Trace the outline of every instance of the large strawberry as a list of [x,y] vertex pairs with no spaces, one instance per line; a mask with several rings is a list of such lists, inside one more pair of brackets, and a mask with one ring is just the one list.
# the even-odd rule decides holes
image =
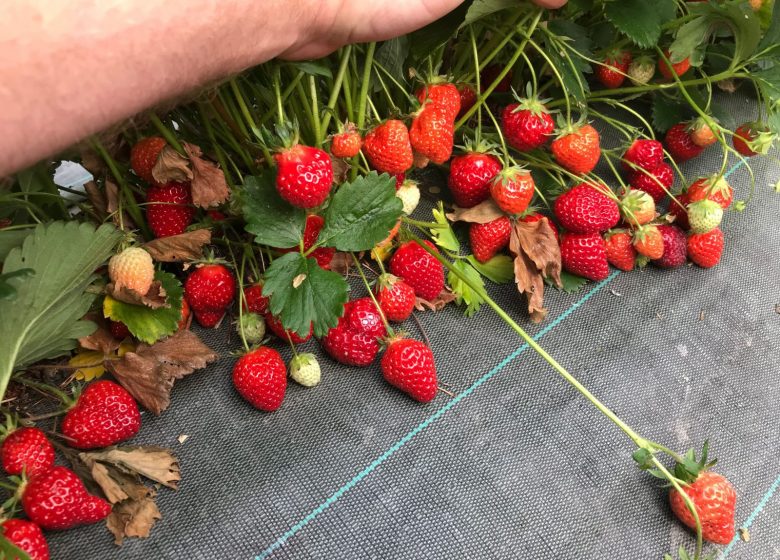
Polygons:
[[663,242],[663,254],[661,258],[653,261],[653,264],[661,268],[676,268],[685,264],[687,257],[687,238],[685,234],[678,226],[664,224],[657,226],[662,236]]
[[501,162],[495,156],[477,151],[471,151],[463,155],[458,156],[452,159],[448,179],[448,186],[457,205],[464,208],[472,207],[487,199],[490,195],[490,182],[502,168]]
[[174,182],[170,182],[165,184],[152,186],[146,192],[146,218],[150,228],[157,238],[177,235],[184,233],[192,221],[195,214],[195,209],[192,205],[191,193],[189,184]]
[[134,399],[128,391],[116,383],[106,380],[101,380],[89,384],[80,395],[74,407],[67,412],[62,423],[62,432],[69,440],[69,445],[81,449],[94,449],[116,444],[132,437],[139,431],[141,424],[140,412]]
[[647,193],[652,197],[656,204],[659,203],[665,199],[674,182],[674,172],[672,167],[663,161],[656,167],[645,172],[638,170],[631,175],[630,183],[633,188]]
[[603,232],[616,225],[620,219],[620,212],[617,203],[608,195],[609,189],[604,185],[597,186],[586,183],[580,183],[558,197],[555,202],[553,208],[556,217],[563,228],[575,233],[594,233]]
[[490,183],[490,194],[500,209],[509,214],[521,214],[526,211],[533,197],[535,189],[535,183],[533,177],[527,170],[516,167],[510,167],[502,170]]
[[388,120],[378,125],[365,136],[362,149],[372,167],[381,172],[396,174],[403,173],[413,165],[413,152],[409,137],[409,132],[405,124],[399,120]]
[[437,164],[442,164],[448,160],[452,153],[454,138],[454,116],[451,117],[442,109],[435,105],[424,105],[414,117],[409,132],[409,140],[415,153]]
[[106,518],[111,513],[111,505],[104,500],[88,493],[84,484],[74,472],[64,466],[55,466],[49,470],[33,477],[27,482],[22,491],[21,504],[28,518],[45,530],[63,530],[82,525],[92,524]]
[[[3,537],[28,555],[30,560],[50,560],[48,544],[40,527],[31,521],[13,518],[3,521],[1,525]],[[7,560],[18,560],[18,557],[15,556]]]
[[469,233],[469,239],[473,255],[478,261],[483,263],[488,261],[508,245],[512,227],[509,218],[505,216],[502,216],[484,224],[476,223],[470,224]]
[[409,318],[414,310],[416,299],[414,289],[404,280],[391,274],[384,273],[380,276],[377,281],[375,292],[380,308],[388,321],[397,322],[402,322]]
[[154,265],[151,255],[141,247],[128,247],[118,254],[111,257],[108,264],[109,277],[116,288],[127,288],[136,292],[141,295],[146,295],[150,288],[155,274]]
[[666,148],[675,162],[681,163],[699,156],[704,149],[694,143],[686,123],[678,123],[670,128],[665,135],[665,142]]
[[386,335],[386,330],[380,314],[371,298],[366,297],[348,302],[344,307],[344,313],[338,322],[337,326],[330,329],[326,335],[321,339],[321,343],[326,352],[334,359],[339,362],[347,365],[364,367],[370,365],[374,360],[380,349],[379,339]]
[[605,280],[609,275],[609,268],[604,240],[599,233],[582,234],[567,232],[561,236],[561,258],[563,267],[569,272],[595,281]]
[[313,325],[311,325],[309,331],[306,335],[302,336],[297,333],[285,329],[280,319],[269,312],[265,316],[266,325],[271,332],[281,340],[286,342],[290,341],[294,344],[301,344],[307,341],[311,338],[313,330]]
[[661,165],[664,157],[663,144],[659,141],[651,139],[644,139],[640,138],[634,140],[623,155],[623,167],[630,173],[634,173],[636,166],[645,170],[651,171]]
[[703,268],[711,268],[719,263],[722,253],[724,245],[724,237],[722,232],[718,227],[706,233],[693,234],[688,237],[687,246],[688,257],[697,265]]
[[692,183],[686,192],[688,197],[689,202],[695,202],[707,199],[717,202],[724,210],[730,206],[733,200],[733,190],[724,177],[714,175],[707,178],[701,178]]
[[235,294],[236,286],[234,276],[225,265],[214,263],[200,265],[189,275],[184,284],[184,294],[198,322],[205,327],[213,327],[222,317],[232,302]]
[[328,154],[319,148],[297,144],[284,149],[273,155],[277,166],[276,188],[280,196],[292,205],[301,208],[311,208],[321,205],[327,198],[332,187],[334,178],[332,162]]
[[241,396],[253,406],[263,411],[272,412],[280,407],[284,398],[287,384],[287,370],[284,362],[279,352],[266,346],[262,346],[243,355],[234,365],[232,377],[233,384]]
[[443,78],[434,78],[431,82],[420,88],[416,92],[417,99],[424,108],[429,107],[434,107],[443,114],[448,121],[453,122],[461,110],[461,93],[457,87],[453,84],[448,82]]
[[54,465],[55,455],[54,448],[44,433],[36,427],[23,427],[12,430],[4,439],[0,448],[0,458],[2,462],[2,467],[8,475],[18,475],[23,473],[30,477],[49,469]]
[[381,361],[382,372],[386,381],[419,402],[429,402],[435,397],[437,390],[437,381],[436,368],[433,354],[430,348],[422,342],[415,340],[402,338],[390,340]]
[[[389,267],[392,274],[403,279],[414,289],[417,296],[427,300],[434,300],[444,289],[444,272],[442,264],[434,257],[427,252],[415,241],[409,241],[398,248],[390,261]],[[428,241],[423,242],[435,251],[435,245]]]
[[599,161],[601,154],[599,133],[589,123],[575,128],[568,127],[553,141],[551,146],[552,152],[557,162],[572,173],[579,174],[585,174],[591,172]]
[[637,254],[632,244],[632,237],[626,230],[615,230],[608,232],[605,236],[605,246],[607,261],[613,266],[624,271],[629,271],[633,269],[636,261]]
[[507,143],[518,151],[525,152],[542,147],[552,135],[555,127],[555,123],[543,103],[533,95],[505,107],[502,112],[501,119],[502,130]]
[[607,54],[602,64],[598,65],[595,72],[597,78],[605,88],[612,89],[620,87],[625,80],[632,58],[631,53],[627,51],[616,50]]
[[136,143],[131,150],[130,157],[130,165],[135,174],[148,183],[153,185],[157,184],[153,176],[152,171],[158,160],[161,151],[166,145],[166,141],[161,137],[154,136],[144,138]]

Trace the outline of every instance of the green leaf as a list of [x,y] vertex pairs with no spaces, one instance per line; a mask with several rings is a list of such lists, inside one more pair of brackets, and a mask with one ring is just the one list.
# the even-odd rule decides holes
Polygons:
[[172,334],[177,330],[181,315],[183,292],[182,285],[174,275],[166,272],[158,271],[155,275],[155,279],[160,281],[167,295],[167,301],[171,306],[154,309],[141,305],[135,305],[117,300],[109,296],[105,296],[103,307],[104,316],[116,321],[124,323],[135,337],[148,344],[152,344],[164,337]]
[[572,56],[563,43],[563,40],[554,35],[545,35],[545,51],[554,66],[560,74],[562,82],[561,87],[565,89],[579,104],[586,105],[586,97],[590,90],[586,79],[578,63],[574,61],[577,55]]
[[[469,317],[474,315],[479,309],[484,302],[483,298],[462,280],[454,272],[450,271],[448,275],[448,283],[456,297],[456,303],[466,305],[465,315]],[[478,271],[474,268],[465,260],[459,259],[452,263],[453,267],[469,278],[474,283],[484,288],[484,283]]]
[[279,248],[288,248],[297,246],[302,238],[306,220],[306,215],[303,209],[296,208],[286,202],[279,196],[275,186],[275,171],[269,168],[260,176],[247,176],[239,195],[243,213],[246,222],[245,229],[250,233],[254,234],[257,243]]
[[733,111],[719,100],[719,98],[714,98],[711,103],[710,110],[711,115],[716,118],[723,127],[730,130],[735,130],[737,124],[735,120]]
[[768,113],[766,122],[771,132],[776,135],[780,136],[780,111],[772,111]]
[[9,252],[14,248],[22,245],[22,243],[26,237],[33,233],[34,229],[31,228],[11,230],[5,229],[0,230],[0,262],[4,261]]
[[395,193],[395,179],[387,174],[378,175],[375,171],[367,175],[358,177],[355,181],[341,185],[333,196],[324,216],[325,224],[319,236],[319,242],[329,247],[334,247],[341,251],[360,251],[369,250],[385,239],[402,215],[402,203]]
[[712,31],[711,23],[708,17],[704,16],[699,16],[680,27],[677,32],[675,39],[671,44],[669,49],[670,53],[670,59],[672,63],[678,63],[691,56],[698,47],[706,42]]
[[[780,3],[775,2],[772,12],[770,24],[766,32],[760,42],[757,48],[760,51],[770,48],[776,48],[780,43]],[[765,7],[769,2],[764,2]]]
[[338,319],[343,313],[343,306],[347,302],[349,288],[342,276],[334,272],[324,270],[318,266],[315,259],[303,257],[300,253],[294,252],[275,259],[266,271],[263,293],[270,296],[270,311],[280,318],[285,328],[301,335],[306,335],[313,323],[315,337],[323,336],[338,323]]
[[332,71],[322,60],[313,60],[289,63],[298,70],[309,75],[325,77],[329,79],[333,79]]
[[662,25],[674,17],[676,10],[676,4],[674,0],[658,0],[651,2],[644,0],[615,0],[606,4],[604,11],[606,18],[620,31],[637,45],[643,48],[649,48],[657,44],[662,32]]
[[[587,279],[570,273],[566,271],[562,271],[560,276],[561,278],[561,287],[557,289],[570,294],[578,291],[587,283]],[[545,277],[545,283],[550,286],[554,286],[557,288],[550,278]]]
[[9,541],[4,535],[0,535],[0,558],[5,559],[26,560],[30,560],[29,555]]
[[90,224],[72,221],[51,223],[37,226],[20,247],[12,249],[5,260],[3,270],[5,274],[24,269],[34,269],[37,274],[23,280],[19,278],[9,280],[18,293],[14,300],[0,300],[0,398],[4,394],[9,378],[14,370],[43,359],[57,357],[76,347],[78,339],[94,331],[96,325],[82,319],[94,300],[94,295],[84,292],[94,279],[93,273],[110,255],[121,235],[112,225],[104,225],[96,229]]
[[703,4],[694,7],[691,12],[699,16],[680,27],[676,34],[676,38],[670,48],[672,62],[678,62],[690,56],[692,64],[700,65],[704,50],[704,47],[714,33],[723,38],[730,33],[734,38],[736,46],[734,56],[738,62],[744,60],[754,53],[761,37],[760,21],[746,3],[739,5],[733,3],[722,6],[710,3]]
[[480,263],[472,254],[467,257],[468,262],[481,274],[493,282],[499,284],[503,284],[508,283],[514,279],[514,266],[513,259],[506,255],[497,255],[484,263]]
[[752,75],[753,79],[757,82],[763,93],[763,94],[773,102],[780,100],[780,64],[775,64],[774,66],[753,72]]
[[2,274],[0,274],[0,299],[15,299],[18,293],[16,288],[9,280],[16,279],[21,280],[33,276],[35,272],[33,269],[25,268]]
[[[376,51],[374,59],[376,64],[380,65],[397,81],[401,84],[405,84],[406,80],[404,69],[404,64],[409,53],[410,44],[409,37],[405,35],[384,42]],[[379,80],[375,80],[373,91],[376,92],[381,90],[382,86]],[[389,86],[387,77],[380,71],[383,80]]]
[[468,3],[464,2],[445,16],[422,28],[410,34],[409,37],[411,42],[410,57],[413,60],[419,61],[423,60],[449,40],[457,31],[464,19],[468,8]]
[[608,20],[594,25],[591,29],[591,39],[598,49],[606,49],[615,43],[617,31],[615,27]]
[[661,95],[656,95],[653,100],[652,115],[653,124],[655,129],[660,132],[665,132],[676,124],[686,119],[690,114],[691,109],[687,104],[679,101],[675,101]]
[[454,232],[449,221],[447,219],[443,207],[443,203],[439,201],[439,207],[432,210],[434,221],[442,227],[430,230],[435,244],[441,248],[457,254],[460,250],[460,242]]
[[517,0],[474,0],[466,13],[465,19],[459,28],[462,28],[492,14],[502,10],[516,8],[518,4]]
[[583,72],[590,72],[591,68],[590,63],[582,57],[592,58],[591,46],[592,42],[585,28],[573,22],[561,19],[555,19],[548,23],[548,30],[566,41],[581,57],[569,52],[572,60],[579,70]]
[[711,74],[715,74],[727,71],[734,57],[736,47],[735,42],[727,41],[708,45],[705,54],[705,59],[708,66],[708,70]]

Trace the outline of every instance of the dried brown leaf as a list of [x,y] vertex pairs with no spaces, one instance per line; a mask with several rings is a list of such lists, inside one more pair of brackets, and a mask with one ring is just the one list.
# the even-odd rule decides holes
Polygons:
[[351,255],[345,252],[336,252],[333,257],[330,263],[330,270],[339,274],[344,275],[348,274],[353,263]]
[[139,501],[127,500],[115,505],[106,522],[107,527],[114,536],[116,545],[121,547],[126,537],[148,538],[156,521],[162,519],[162,515],[152,496]]
[[154,260],[160,262],[180,262],[199,259],[203,256],[203,246],[211,243],[211,231],[207,228],[202,228],[173,236],[158,238],[145,244],[143,247],[149,252]]
[[105,320],[99,314],[91,313],[84,318],[97,324],[98,328],[91,334],[85,337],[79,339],[79,343],[80,347],[86,350],[91,350],[100,352],[107,356],[114,353],[119,347],[120,342],[114,338],[106,327]]
[[331,155],[330,157],[332,165],[334,176],[334,184],[340,184],[346,181],[348,176],[349,171],[351,167],[349,163],[345,160],[341,158],[336,158]]
[[188,182],[192,180],[194,175],[189,165],[189,160],[180,154],[172,147],[166,144],[161,151],[158,157],[157,161],[152,170],[152,175],[155,180],[160,183],[166,183],[171,181],[182,182]]
[[191,187],[192,199],[195,206],[205,208],[217,206],[227,201],[230,195],[230,191],[225,178],[224,172],[214,163],[203,158],[201,149],[195,145],[184,142],[183,147],[189,158],[192,170]]
[[428,310],[436,312],[441,310],[448,304],[456,300],[457,296],[448,288],[446,287],[437,297],[430,301],[416,296],[415,307],[418,311],[424,311]]
[[125,286],[118,288],[112,283],[107,284],[105,288],[105,292],[116,300],[135,305],[142,305],[154,309],[165,308],[170,307],[170,303],[167,302],[167,294],[160,281],[154,281],[149,290],[145,295],[140,294],[136,291]]
[[448,219],[454,222],[459,221],[474,223],[484,224],[506,215],[496,204],[491,197],[476,206],[469,208],[462,208],[454,205],[452,212],[446,214]]
[[108,209],[108,202],[104,193],[97,185],[94,181],[89,181],[84,186],[88,199],[96,213],[101,219],[105,219],[108,214],[107,207]]
[[136,225],[135,224],[126,212],[122,212],[122,218],[120,221],[119,208],[119,200],[120,196],[118,186],[114,183],[107,180],[105,183],[105,194],[107,203],[106,210],[111,217],[115,225],[119,226],[121,225],[125,231],[136,229]]
[[[86,462],[91,461],[107,464],[112,471],[112,476],[116,476],[112,469],[117,469],[131,475],[139,475],[173,489],[177,489],[181,476],[178,460],[170,450],[155,446],[147,446],[131,447],[110,447],[100,451],[79,453],[79,457]],[[132,497],[132,493],[127,493]]]

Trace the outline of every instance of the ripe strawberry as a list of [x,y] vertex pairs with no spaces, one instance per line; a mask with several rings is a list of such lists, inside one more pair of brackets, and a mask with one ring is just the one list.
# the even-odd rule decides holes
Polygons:
[[221,264],[212,263],[199,266],[187,277],[184,286],[184,294],[196,318],[201,325],[208,328],[216,325],[232,302],[235,293],[236,285],[234,277],[227,267]]
[[155,272],[152,257],[147,251],[139,247],[130,247],[125,249],[120,253],[111,257],[108,264],[109,277],[117,289],[124,287],[134,291],[141,295],[145,295],[149,290],[153,281]]
[[646,85],[651,81],[655,74],[655,64],[650,57],[639,57],[631,63],[628,69],[628,76],[633,85],[638,86]]
[[517,167],[509,167],[499,172],[490,183],[490,191],[492,197],[501,210],[509,214],[521,214],[526,211],[534,195],[535,185],[533,178],[528,171]]
[[290,204],[300,208],[312,208],[320,205],[327,199],[332,186],[334,177],[331,159],[326,152],[318,148],[296,144],[275,154],[274,159],[277,165],[276,188],[280,196]]
[[109,330],[112,336],[116,339],[121,341],[133,335],[128,328],[124,323],[111,320],[109,320]]
[[262,346],[243,355],[234,365],[232,377],[233,383],[239,394],[255,408],[268,412],[276,411],[282,404],[285,394],[287,383],[287,372],[286,367],[279,352],[266,346]]
[[649,194],[640,190],[628,190],[621,198],[620,205],[620,209],[623,220],[632,227],[635,227],[646,224],[653,220],[656,214],[655,202]]
[[687,238],[685,234],[678,226],[664,224],[657,226],[662,236],[664,249],[662,257],[653,261],[655,265],[661,268],[676,268],[685,264],[687,257]]
[[196,211],[192,206],[191,192],[189,184],[170,182],[165,184],[152,186],[146,190],[146,217],[149,227],[157,238],[183,234],[192,221]]
[[[678,63],[671,63],[671,68],[669,65],[663,58],[658,60],[658,68],[663,77],[667,80],[671,80],[674,74],[681,76],[687,72],[690,69],[691,65],[689,57],[687,57]],[[665,52],[666,59],[670,59],[670,53],[667,49]]]
[[651,259],[659,259],[663,256],[664,246],[663,238],[656,225],[645,225],[635,231],[633,242],[634,247],[638,253]]
[[320,341],[325,351],[335,360],[346,365],[365,367],[373,362],[379,351],[379,338],[386,336],[386,330],[380,314],[373,302],[370,298],[363,298],[347,302],[344,307],[344,314],[339,320],[337,326],[330,329],[326,335]]
[[700,147],[705,148],[710,146],[717,142],[717,137],[711,128],[704,119],[700,117],[692,122],[690,128],[690,132],[693,143]]
[[[48,544],[40,527],[31,521],[20,519],[8,519],[2,522],[2,535],[15,546],[26,553],[31,560],[50,560]],[[11,560],[18,560],[18,557],[14,556]]]
[[687,193],[680,193],[673,198],[670,203],[668,208],[669,214],[675,217],[675,223],[684,230],[688,230],[690,226],[689,224],[687,210],[687,205],[689,201]]
[[443,164],[451,157],[454,140],[454,115],[451,119],[447,113],[436,105],[424,105],[413,119],[409,132],[409,140],[415,153],[437,164]]
[[351,158],[358,155],[360,151],[362,143],[362,138],[353,124],[347,123],[342,131],[332,137],[331,142],[331,153],[334,157],[341,158]]
[[208,328],[214,328],[218,326],[225,315],[225,311],[223,310],[218,311],[204,310],[193,310],[193,314],[197,322],[201,327]]
[[2,462],[2,467],[8,475],[18,475],[23,473],[31,477],[48,470],[54,465],[55,455],[54,448],[45,435],[40,429],[33,427],[23,427],[12,430],[4,439],[0,448],[0,458]]
[[93,449],[109,446],[133,437],[139,431],[141,424],[140,413],[137,404],[128,391],[116,383],[104,380],[91,383],[80,395],[74,407],[67,412],[62,423],[62,434],[69,438],[69,444],[79,449]]
[[388,321],[397,322],[402,322],[408,319],[411,315],[414,309],[416,300],[414,289],[402,279],[390,274],[385,273],[378,278],[375,292],[380,308]]
[[420,200],[420,191],[416,182],[407,179],[396,192],[396,196],[402,201],[404,214],[409,215],[417,208]]
[[615,51],[608,54],[605,58],[602,65],[597,66],[596,71],[596,77],[605,88],[612,89],[619,88],[625,80],[632,58],[631,53],[627,51]]
[[[398,248],[390,261],[389,269],[392,274],[401,278],[412,287],[418,297],[428,300],[434,300],[444,289],[444,272],[442,264],[428,253],[415,241],[409,241]],[[430,241],[423,242],[435,251],[435,247]]]
[[409,339],[393,339],[389,343],[381,361],[382,372],[386,381],[419,402],[425,403],[430,401],[435,397],[438,387],[435,363],[433,353],[427,345],[420,341]]
[[503,216],[484,224],[474,223],[470,223],[469,233],[469,237],[471,248],[475,258],[480,262],[487,262],[508,245],[512,226],[509,217]]
[[632,188],[643,191],[649,194],[657,205],[665,199],[674,182],[674,172],[672,167],[666,163],[662,162],[656,167],[648,171],[649,175],[637,169],[631,176],[630,183]]
[[244,311],[247,311],[263,315],[267,313],[269,301],[268,297],[263,296],[263,283],[257,283],[244,290],[244,297],[245,301],[242,304]]
[[475,104],[477,100],[477,92],[470,84],[462,83],[457,85],[460,96],[460,110],[456,118],[460,118],[468,112]]
[[766,154],[771,147],[775,137],[768,130],[764,124],[756,122],[749,122],[741,125],[737,128],[732,138],[732,142],[735,149],[741,154],[748,157],[758,154]]
[[[483,91],[487,89],[498,77],[504,68],[502,65],[496,64],[491,64],[483,69],[480,74],[480,84]],[[493,90],[496,93],[505,93],[510,90],[513,73],[512,73],[511,69],[499,82]]]
[[585,234],[565,232],[561,238],[561,257],[563,268],[569,272],[595,281],[603,280],[609,276],[609,266],[606,252],[605,243],[600,234],[596,233]]
[[130,166],[136,175],[151,185],[158,185],[152,174],[152,171],[157,162],[160,153],[167,143],[163,137],[153,136],[144,138],[135,144],[131,150],[130,157]]
[[181,314],[180,319],[177,325],[177,330],[181,330],[187,328],[191,312],[190,306],[185,298],[182,298],[182,302]]
[[717,174],[707,178],[701,178],[696,181],[688,188],[687,193],[689,202],[694,202],[707,199],[717,202],[724,210],[730,206],[733,200],[733,190],[724,177],[719,177]]
[[664,153],[663,144],[658,140],[638,138],[640,139],[635,139],[623,155],[623,168],[630,173],[639,172],[634,166],[650,171],[654,170],[663,163]]
[[311,353],[302,353],[293,357],[290,363],[290,378],[297,383],[305,387],[312,387],[318,385],[321,379],[321,369],[318,361],[315,355]]
[[518,151],[525,152],[544,146],[553,133],[555,125],[553,120],[543,103],[537,98],[532,96],[509,105],[503,109],[501,117],[501,127],[507,143]]
[[363,144],[363,150],[371,166],[380,172],[386,172],[392,174],[398,174],[403,173],[413,165],[413,152],[409,137],[409,132],[405,124],[399,120],[388,120],[378,125],[365,136]]
[[[735,536],[735,524],[734,519],[736,500],[736,493],[733,487],[725,477],[710,471],[702,471],[694,481],[683,488],[693,503],[702,526],[702,536],[705,540],[718,544],[729,544]],[[696,523],[681,494],[674,487],[670,492],[669,497],[672,510],[677,518],[689,528],[696,529]]]
[[289,340],[294,344],[301,344],[307,341],[311,338],[313,330],[313,326],[310,326],[309,332],[304,336],[285,329],[280,319],[270,313],[266,313],[265,317],[266,325],[271,331],[275,335],[283,341],[287,342],[289,336]]
[[605,234],[605,248],[607,261],[613,266],[624,271],[631,271],[634,267],[637,254],[632,244],[632,238],[630,234],[624,230],[615,230]]
[[490,195],[490,182],[502,168],[501,162],[494,156],[489,154],[476,152],[471,152],[452,158],[448,180],[448,186],[457,205],[464,208],[472,207],[487,199]]
[[420,104],[425,108],[435,107],[440,112],[444,115],[446,121],[453,123],[461,109],[461,93],[455,85],[447,82],[442,78],[436,78],[430,83],[420,88],[416,92],[416,96]]
[[45,530],[63,530],[82,525],[92,524],[106,518],[111,512],[111,505],[102,499],[89,494],[80,478],[71,470],[62,466],[54,466],[49,470],[31,478],[24,487],[21,500],[22,506],[29,519]]
[[678,163],[684,162],[700,155],[704,148],[696,145],[693,141],[685,123],[678,123],[669,129],[665,136],[665,145],[672,158]]
[[[324,217],[311,214],[306,217],[306,221],[303,235],[304,251],[311,249],[316,243],[320,233],[324,225]],[[324,247],[320,247],[313,251],[309,256],[315,259],[320,267],[326,270],[330,268],[330,264],[336,251],[336,248]],[[298,246],[287,249],[282,249],[281,252],[295,252],[299,250]]]
[[689,203],[687,207],[689,224],[691,232],[699,234],[708,232],[719,226],[722,220],[723,214],[723,209],[718,203],[712,200],[705,199],[695,202]]
[[585,174],[591,172],[595,167],[601,155],[599,134],[591,125],[587,124],[573,130],[567,129],[552,142],[551,148],[556,161],[565,168],[575,174]]
[[227,219],[227,215],[219,210],[211,208],[205,211],[207,215],[211,220],[212,222],[217,223],[221,222]]
[[390,173],[395,179],[396,183],[395,186],[397,192],[401,187],[405,181],[405,174],[406,173],[403,172],[399,173]]
[[546,216],[537,212],[533,212],[523,216],[519,218],[519,221],[527,223],[531,223],[539,221],[543,219],[547,222],[555,237],[557,242],[559,242],[559,235],[558,228],[552,220]]
[[575,233],[597,233],[605,231],[617,224],[620,219],[620,212],[618,206],[614,200],[605,194],[609,189],[604,185],[597,186],[586,183],[580,183],[558,197],[553,206],[554,214],[563,228]]
[[720,260],[722,254],[724,243],[724,237],[722,232],[718,227],[709,232],[700,234],[693,234],[688,237],[687,246],[688,255],[691,261],[703,268],[710,268],[716,265]]

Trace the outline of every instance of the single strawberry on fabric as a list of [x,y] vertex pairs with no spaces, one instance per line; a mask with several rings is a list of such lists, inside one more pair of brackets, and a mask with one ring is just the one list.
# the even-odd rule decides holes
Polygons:
[[606,233],[604,238],[605,242],[606,257],[610,265],[624,271],[629,271],[634,269],[637,253],[633,246],[631,234],[624,230],[614,230]]
[[408,319],[414,310],[416,299],[414,289],[404,280],[391,274],[384,273],[378,278],[375,290],[376,297],[379,305],[387,320],[393,322],[402,322]]
[[689,226],[692,233],[706,233],[714,229],[720,225],[723,217],[723,209],[717,202],[708,199],[705,199],[689,203],[687,207]]
[[[2,536],[19,549],[23,551],[28,555],[30,560],[49,560],[50,557],[48,544],[40,527],[32,521],[14,518],[5,520],[0,525],[2,528]],[[19,560],[15,557],[7,560]]]
[[630,184],[632,188],[643,191],[649,194],[657,204],[665,199],[674,182],[674,171],[672,167],[663,161],[656,167],[645,172],[638,170],[631,175]]
[[331,138],[331,153],[334,157],[341,158],[351,158],[357,155],[360,151],[362,144],[362,139],[356,127],[351,123],[347,123],[342,130]]
[[689,57],[687,57],[680,61],[675,63],[671,63],[670,54],[668,50],[665,53],[665,58],[670,59],[670,63],[662,58],[659,59],[658,64],[658,68],[663,77],[667,80],[672,80],[674,75],[681,76],[685,74],[690,69],[691,65]]
[[665,135],[665,142],[666,148],[674,161],[678,163],[681,163],[699,156],[704,149],[694,143],[686,123],[678,123],[670,128]]
[[650,57],[643,56],[637,58],[629,65],[628,72],[628,76],[632,84],[636,86],[640,86],[648,84],[651,81],[655,74],[656,66],[654,62]]
[[244,310],[262,315],[266,314],[268,309],[269,299],[263,295],[263,283],[258,283],[249,287],[244,290],[244,301],[242,304]]
[[[683,487],[686,493],[693,503],[702,527],[702,536],[704,540],[718,544],[729,544],[735,537],[735,520],[736,492],[730,482],[720,474],[705,470],[698,474],[694,481]],[[696,521],[686,504],[682,496],[676,489],[672,488],[669,495],[670,504],[673,512],[678,519],[689,528],[696,530]]]
[[[226,266],[216,263],[210,263],[198,266],[187,278],[184,284],[184,295],[193,311],[196,318],[203,327],[211,327],[219,321],[232,302],[235,294],[236,285],[234,276]],[[213,325],[209,323],[216,317]],[[206,319],[205,324],[201,319]]]
[[327,198],[333,184],[334,176],[332,162],[328,154],[319,148],[298,144],[294,144],[279,151],[273,156],[277,166],[277,171],[275,184],[278,194],[290,204],[296,207],[308,209],[321,205]]
[[634,231],[633,245],[638,253],[650,259],[659,259],[663,256],[664,246],[663,238],[656,225],[645,225]]
[[75,406],[68,411],[62,421],[61,431],[69,440],[69,445],[81,449],[94,449],[116,444],[132,437],[140,430],[141,418],[137,403],[129,392],[120,385],[109,380],[101,380],[89,384],[79,396]]
[[602,64],[597,66],[595,74],[597,78],[605,88],[612,89],[619,88],[625,80],[630,65],[632,61],[631,53],[627,51],[616,50],[607,54]]
[[438,387],[436,369],[433,353],[427,345],[420,341],[402,338],[390,340],[381,361],[381,367],[383,376],[388,383],[407,394],[416,401],[424,403],[431,401],[435,397]]
[[146,220],[155,237],[159,238],[182,234],[192,222],[196,210],[192,205],[191,191],[188,183],[169,182],[162,185],[155,185],[146,190]]
[[380,172],[385,172],[395,175],[406,172],[413,164],[414,157],[407,127],[402,121],[391,119],[379,124],[365,136],[362,149],[372,167]]
[[722,255],[724,244],[724,237],[722,232],[718,227],[706,233],[696,234],[692,234],[688,237],[687,244],[687,248],[688,256],[692,262],[703,268],[710,268],[718,264]]
[[508,214],[517,215],[526,211],[533,197],[535,190],[535,183],[531,174],[527,170],[517,167],[508,167],[499,172],[490,183],[490,194],[500,209]]
[[448,179],[448,186],[457,205],[464,208],[472,207],[487,199],[490,195],[490,181],[501,171],[502,167],[500,160],[493,155],[476,151],[471,151],[452,159]]
[[454,141],[454,115],[452,118],[442,109],[435,105],[424,105],[414,116],[409,132],[409,139],[414,152],[436,164],[443,164],[449,159],[452,153]]
[[663,242],[663,254],[661,258],[653,261],[653,264],[661,268],[676,268],[683,265],[687,260],[687,236],[678,226],[663,224],[657,227],[662,236]]
[[445,78],[438,77],[433,80],[416,91],[416,95],[417,99],[423,108],[428,107],[434,107],[443,114],[447,121],[454,122],[461,109],[461,93],[456,85],[447,82]]
[[330,329],[320,341],[323,348],[332,358],[341,363],[352,366],[364,367],[369,365],[373,362],[380,350],[379,340],[387,334],[387,332],[379,312],[371,298],[366,297],[348,302],[344,307],[344,313],[338,322],[337,326]]
[[53,446],[42,430],[35,427],[21,427],[12,430],[4,439],[0,448],[0,458],[4,471],[10,475],[19,475],[23,473],[31,477],[48,470],[54,465],[55,453]]
[[573,274],[597,281],[606,279],[609,275],[609,265],[606,252],[605,242],[599,233],[582,234],[578,233],[566,232],[561,237],[561,257],[563,268]]
[[276,411],[282,404],[285,394],[287,383],[287,369],[281,355],[275,350],[266,346],[261,346],[241,356],[234,366],[232,376],[233,384],[240,395],[255,408],[268,412]]
[[[401,278],[413,288],[417,296],[430,301],[435,299],[444,289],[445,285],[443,265],[434,257],[427,252],[415,241],[410,241],[401,245],[396,251],[390,261],[389,267],[392,274]],[[429,241],[423,241],[427,246],[436,251],[435,246]]]
[[695,202],[707,199],[717,202],[724,210],[730,207],[733,200],[733,190],[724,177],[716,175],[705,178],[701,178],[692,183],[686,192],[688,197],[688,202]]
[[663,163],[664,153],[663,145],[659,140],[639,138],[633,141],[624,154],[622,163],[623,167],[627,172],[632,173],[636,172],[635,166],[648,171],[651,171]]
[[633,227],[637,227],[648,223],[654,219],[656,215],[656,209],[654,200],[649,194],[643,191],[630,189],[620,197],[620,210],[623,221]]
[[280,339],[285,342],[291,341],[294,344],[301,344],[307,341],[311,338],[313,330],[313,324],[310,328],[309,332],[304,336],[285,329],[280,319],[269,312],[265,316],[266,325],[271,332]]
[[596,233],[603,232],[615,226],[620,219],[620,212],[617,203],[605,193],[612,192],[604,185],[592,185],[588,183],[580,183],[558,197],[553,206],[554,214],[563,228],[575,233]]
[[501,127],[507,143],[520,152],[527,152],[544,146],[553,135],[555,124],[545,105],[536,96],[528,96],[527,98],[521,99],[516,103],[510,104],[503,109],[501,117]]
[[108,264],[108,273],[111,281],[117,289],[124,287],[134,291],[143,296],[147,294],[154,279],[155,270],[151,255],[141,247],[128,247],[118,254],[111,257]]
[[601,156],[600,140],[599,135],[595,128],[588,124],[577,127],[564,129],[551,144],[552,153],[559,164],[571,172],[577,174],[585,174],[591,172],[595,167]]
[[135,144],[131,150],[130,157],[130,165],[135,174],[151,185],[157,184],[153,176],[152,171],[158,160],[159,155],[167,143],[164,138],[157,136],[152,136],[144,138]]
[[471,223],[469,230],[469,237],[471,249],[474,256],[478,261],[483,263],[488,261],[508,245],[512,228],[511,222],[507,216],[502,216],[485,224],[475,223]]
[[111,512],[111,505],[104,500],[88,493],[84,484],[74,472],[64,466],[54,466],[50,470],[32,477],[24,487],[21,499],[23,509],[29,519],[45,530],[65,530],[81,525],[93,524],[106,518]]

